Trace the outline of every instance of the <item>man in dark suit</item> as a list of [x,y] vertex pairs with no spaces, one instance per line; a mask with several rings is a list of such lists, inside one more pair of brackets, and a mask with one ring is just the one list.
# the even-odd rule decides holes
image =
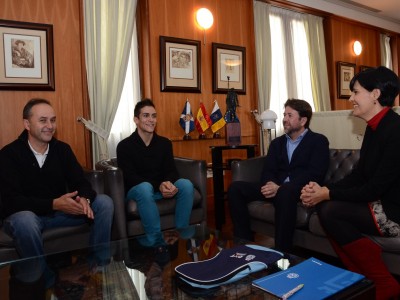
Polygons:
[[295,229],[297,213],[297,203],[300,199],[301,188],[312,179],[317,182],[322,182],[329,165],[329,142],[325,136],[311,131],[309,126],[312,115],[312,108],[305,100],[289,99],[285,104],[283,123],[285,134],[273,140],[266,155],[260,183],[236,181],[231,184],[228,190],[228,202],[234,228],[234,234],[235,238],[250,240],[254,239],[250,226],[250,220],[247,205],[250,201],[263,200],[273,202],[275,209],[275,249],[282,251],[288,251],[292,246],[293,234]]

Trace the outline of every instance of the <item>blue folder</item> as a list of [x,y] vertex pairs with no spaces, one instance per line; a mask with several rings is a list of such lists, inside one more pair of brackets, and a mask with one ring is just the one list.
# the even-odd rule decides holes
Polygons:
[[300,285],[305,285],[288,298],[291,300],[298,300],[303,299],[312,300],[325,299],[362,280],[366,276],[337,267],[331,265],[312,257],[299,264],[285,270],[264,277],[253,281],[253,285],[265,291],[282,299],[285,294],[294,289]]

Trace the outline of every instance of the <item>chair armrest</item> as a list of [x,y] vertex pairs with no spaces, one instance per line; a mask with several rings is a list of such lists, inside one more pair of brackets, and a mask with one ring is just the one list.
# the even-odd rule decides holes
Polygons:
[[125,201],[125,192],[124,187],[122,169],[114,167],[104,170],[105,178],[105,192],[113,199],[114,205],[114,225],[113,236],[117,239],[122,239],[127,238],[126,222]]
[[180,177],[188,179],[192,182],[195,188],[200,192],[202,199],[202,205],[206,210],[207,204],[207,171],[206,162],[203,160],[197,160],[179,157],[174,157],[175,164],[177,168]]
[[256,157],[244,160],[237,161],[233,161],[231,165],[232,175],[232,181],[259,182],[264,164],[264,160],[265,156],[259,156],[261,157]]
[[93,170],[85,171],[85,175],[87,179],[91,182],[93,188],[97,193],[102,194],[106,194],[112,198],[114,206],[114,212],[112,232],[112,239],[117,240],[122,239],[127,237],[126,228],[126,223],[124,195],[124,188],[122,176],[122,171],[118,168],[110,166],[109,168],[105,167],[104,169],[98,168],[98,170]]
[[117,160],[114,156],[114,158],[99,160],[101,161],[96,162],[95,167],[96,170],[114,170],[118,168],[117,165]]
[[97,192],[95,193],[104,194],[104,175],[102,171],[100,170],[85,170],[84,172],[86,179],[90,182],[92,187],[92,188]]

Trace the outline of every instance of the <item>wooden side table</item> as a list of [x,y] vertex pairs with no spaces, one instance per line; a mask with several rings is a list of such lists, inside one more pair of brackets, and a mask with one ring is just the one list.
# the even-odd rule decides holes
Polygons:
[[232,145],[214,146],[210,146],[211,150],[212,158],[213,184],[214,192],[214,201],[215,223],[216,229],[221,230],[222,226],[225,222],[224,190],[224,180],[223,171],[231,167],[223,164],[223,151],[236,149],[241,150],[247,150],[247,158],[255,157],[255,152],[256,144],[249,144],[247,145]]

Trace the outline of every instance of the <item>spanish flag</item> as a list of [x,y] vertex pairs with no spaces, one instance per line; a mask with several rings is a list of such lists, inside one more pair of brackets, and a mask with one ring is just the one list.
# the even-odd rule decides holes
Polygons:
[[210,118],[212,121],[211,129],[213,133],[217,132],[220,129],[224,127],[226,123],[223,117],[220,109],[216,100],[215,99],[215,104],[211,114],[210,117]]
[[218,252],[217,240],[215,236],[212,234],[211,233],[208,240],[203,241],[201,249],[202,249],[204,253],[206,258],[209,259],[215,256]]
[[212,122],[206,110],[204,105],[201,101],[200,105],[195,121],[195,125],[199,133],[202,134],[212,125]]

